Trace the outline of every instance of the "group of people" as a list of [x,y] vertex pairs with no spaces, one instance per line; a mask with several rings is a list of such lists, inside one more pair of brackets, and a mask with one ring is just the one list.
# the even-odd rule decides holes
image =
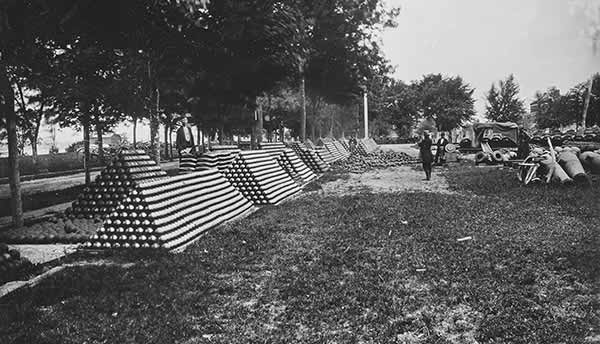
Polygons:
[[449,142],[444,133],[442,133],[436,144],[437,146],[435,158],[431,150],[433,143],[428,132],[424,132],[423,138],[418,145],[420,149],[420,154],[422,162],[426,177],[425,180],[429,181],[431,178],[432,168],[433,164],[439,165],[443,165],[446,161],[446,146]]

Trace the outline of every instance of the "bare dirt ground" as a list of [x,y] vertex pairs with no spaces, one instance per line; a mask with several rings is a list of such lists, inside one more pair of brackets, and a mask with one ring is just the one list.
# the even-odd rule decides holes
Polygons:
[[416,168],[412,166],[401,166],[386,169],[367,172],[360,174],[350,173],[349,179],[339,179],[322,185],[324,194],[339,195],[343,195],[354,194],[362,192],[382,193],[397,192],[427,192],[449,194],[453,193],[449,188],[447,181],[439,172],[442,168],[434,168],[432,179],[429,181],[424,181],[424,173],[420,167]]

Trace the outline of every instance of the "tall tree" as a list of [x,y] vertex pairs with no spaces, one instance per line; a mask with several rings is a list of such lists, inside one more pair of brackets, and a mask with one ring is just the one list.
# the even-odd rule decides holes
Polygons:
[[381,129],[381,132],[388,131],[393,128],[402,136],[408,136],[412,127],[416,124],[419,116],[418,98],[414,87],[401,81],[387,78],[378,83],[371,83],[369,87],[369,109],[370,116]]
[[581,113],[578,109],[582,107],[581,105],[576,105],[576,103],[582,104],[581,101],[569,94],[563,95],[557,87],[550,87],[544,92],[537,92],[534,99],[534,103],[537,104],[536,119],[537,128],[558,128],[565,125],[576,123]]
[[459,76],[451,77],[446,77],[439,74],[430,74],[424,76],[422,80],[415,82],[413,87],[419,98],[418,105],[419,112],[424,118],[434,120],[438,131],[449,131],[459,126],[474,116],[474,100],[472,96],[475,90]]
[[46,1],[34,1],[0,1],[0,55],[0,110],[8,136],[9,164],[9,182],[11,194],[11,210],[14,226],[22,226],[23,222],[17,140],[17,117],[15,111],[15,100],[13,82],[10,78],[9,71],[14,68],[18,69],[22,67],[30,65],[33,58],[41,50],[46,49],[45,44],[49,39],[60,40],[64,34],[59,28],[66,16],[77,6],[74,1],[64,1],[48,6]]
[[[399,9],[388,10],[380,0],[372,0],[359,2],[352,0],[318,1],[306,0],[296,0],[304,14],[303,29],[307,36],[304,47],[306,54],[301,67],[302,87],[301,94],[307,93],[313,105],[312,119],[318,122],[320,107],[315,105],[328,103],[344,105],[354,102],[362,92],[367,83],[373,76],[383,74],[381,70],[389,68],[379,48],[377,36],[383,28],[394,26]],[[319,127],[319,123],[312,123],[311,128]],[[300,132],[306,132],[304,127]]]
[[526,111],[525,110],[524,101],[519,98],[519,86],[512,73],[504,80],[500,80],[497,87],[493,83],[486,97],[487,102],[486,109],[486,116],[489,120],[499,122],[513,122],[518,123],[522,121],[522,118]]

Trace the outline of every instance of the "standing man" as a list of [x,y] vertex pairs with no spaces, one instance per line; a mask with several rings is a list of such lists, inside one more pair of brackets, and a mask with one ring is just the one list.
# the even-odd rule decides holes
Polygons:
[[435,164],[439,164],[441,165],[445,163],[446,144],[447,146],[448,142],[448,141],[445,137],[445,133],[441,133],[441,137],[439,139],[437,143],[437,149],[435,159]]
[[432,141],[429,136],[429,132],[424,132],[422,141],[418,144],[420,148],[420,154],[424,171],[426,175],[426,180],[430,181],[431,177],[432,169],[433,155],[431,151]]
[[192,116],[188,113],[182,117],[181,122],[181,127],[177,130],[176,139],[176,146],[180,157],[183,155],[190,155],[195,153],[194,139],[192,134],[192,130],[188,123],[188,118]]

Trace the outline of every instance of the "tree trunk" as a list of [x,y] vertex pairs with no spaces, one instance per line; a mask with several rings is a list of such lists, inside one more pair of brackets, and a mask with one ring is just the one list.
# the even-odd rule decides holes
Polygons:
[[306,124],[307,120],[306,107],[305,81],[304,75],[303,77],[302,75],[301,82],[300,90],[301,94],[301,105],[302,109],[301,116],[300,133],[302,142],[306,142]]
[[586,128],[587,114],[591,98],[591,94],[593,85],[594,76],[592,76],[589,81],[588,84],[588,91],[585,100],[583,113],[582,118],[582,123],[581,125],[583,130],[587,129]]
[[103,128],[98,115],[97,117],[96,115],[96,133],[97,137],[98,153],[98,157],[101,164],[104,164],[104,160],[103,139]]
[[169,131],[169,127],[168,122],[169,124],[170,120],[168,117],[167,120],[164,125],[164,134],[165,150],[164,155],[165,153],[165,159],[170,160],[169,149],[169,142],[168,137]]
[[259,106],[258,114],[257,133],[256,141],[257,147],[257,149],[262,141],[263,131],[264,126],[263,119],[263,110],[261,106]]
[[169,134],[168,138],[169,138],[168,142],[169,148],[169,155],[171,158],[172,160],[173,156],[173,146],[172,142],[173,130],[173,125],[169,126]]
[[10,201],[11,213],[14,227],[23,227],[23,214],[21,193],[19,164],[17,142],[17,120],[14,108],[15,101],[13,88],[8,78],[8,72],[5,64],[0,61],[0,95],[3,99],[1,108],[6,120],[6,126],[8,137],[8,151],[9,155],[8,160],[9,173]]
[[158,116],[159,104],[159,92],[158,88],[154,88],[154,92],[153,90],[155,101],[156,101],[155,106],[151,106],[150,121],[150,136],[151,158],[159,164],[160,164],[160,152],[159,129],[159,120]]
[[199,152],[204,152],[203,140],[202,135],[202,130],[201,130],[199,125],[196,125],[197,131],[197,140],[196,144],[197,148],[196,151]]
[[[159,129],[159,116],[160,94],[157,80],[153,73],[152,64],[152,60],[148,58],[147,65],[147,74],[148,78],[147,81],[149,86],[151,86],[150,97],[151,100],[149,105],[150,115],[150,156],[156,163],[160,165],[160,152]],[[152,104],[153,99],[156,103]]]
[[137,141],[137,116],[133,116],[133,148],[136,149]]
[[223,145],[224,141],[224,126],[222,123],[219,128],[219,140],[218,140],[220,145]]
[[90,120],[88,110],[84,108],[85,113],[82,119],[83,132],[84,148],[84,159],[85,181],[85,185],[90,184],[91,181],[90,170]]
[[211,146],[211,130],[209,127],[207,130],[207,149],[210,151],[212,147]]

